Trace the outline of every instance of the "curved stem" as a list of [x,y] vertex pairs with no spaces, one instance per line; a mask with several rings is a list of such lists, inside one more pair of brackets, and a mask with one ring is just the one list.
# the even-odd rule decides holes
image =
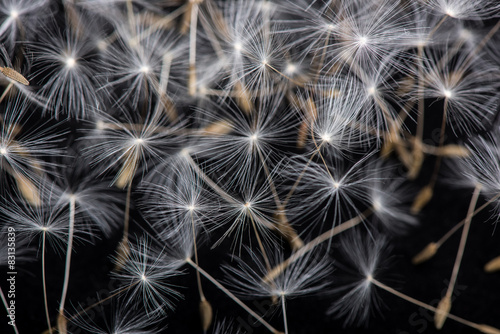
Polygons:
[[[59,310],[59,317],[60,319],[64,318],[64,310],[67,293],[69,282],[71,259],[73,244],[74,229],[75,219],[75,210],[76,200],[75,195],[71,194],[70,197],[70,205],[69,203],[70,208],[69,229],[68,241],[66,258],[64,279],[62,292]],[[66,328],[58,330],[61,332],[66,333]]]

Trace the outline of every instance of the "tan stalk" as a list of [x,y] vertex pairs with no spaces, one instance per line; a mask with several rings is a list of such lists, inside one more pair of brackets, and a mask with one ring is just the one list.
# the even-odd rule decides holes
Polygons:
[[474,210],[481,191],[481,186],[477,185],[472,196],[469,206],[460,242],[450,280],[446,294],[440,302],[437,309],[442,312],[435,313],[435,325],[437,329],[441,329],[451,308],[451,299],[458,275],[465,248],[466,243],[469,232]]

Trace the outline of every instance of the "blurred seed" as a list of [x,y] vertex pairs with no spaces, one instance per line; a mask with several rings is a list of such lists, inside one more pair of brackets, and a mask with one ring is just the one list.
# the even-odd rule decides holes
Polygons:
[[123,189],[128,186],[128,185],[132,180],[135,175],[136,170],[138,165],[139,155],[135,151],[130,153],[125,160],[123,165],[118,174],[118,177],[115,184],[118,188]]
[[485,272],[492,273],[500,270],[500,256],[497,257],[489,261],[484,267]]
[[438,243],[430,242],[423,250],[413,257],[412,262],[415,266],[416,265],[420,264],[428,260],[434,256],[439,248]]
[[418,214],[427,203],[432,199],[433,195],[433,189],[430,185],[426,185],[428,186],[423,187],[416,197],[411,208],[411,213],[414,214]]
[[474,327],[483,333],[488,334],[500,334],[500,330],[491,326],[483,324],[481,324],[476,327]]
[[13,176],[16,182],[18,189],[24,198],[33,206],[37,207],[41,205],[41,200],[39,190],[36,186],[31,180],[24,176],[18,173],[14,173]]
[[219,136],[224,135],[230,133],[233,129],[233,124],[230,122],[226,120],[219,120],[221,121],[217,121],[210,124],[204,128],[200,129],[200,133],[201,135],[210,136]]

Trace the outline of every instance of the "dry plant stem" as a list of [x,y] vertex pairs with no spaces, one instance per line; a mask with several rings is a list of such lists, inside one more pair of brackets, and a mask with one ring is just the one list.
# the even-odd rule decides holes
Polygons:
[[10,82],[0,97],[0,103],[4,100],[7,95],[14,85],[12,82]]
[[[196,265],[199,265],[197,247],[196,237],[196,233],[194,221],[192,211],[191,214],[191,222],[193,235],[194,247],[194,251],[195,261]],[[203,292],[201,281],[201,278],[199,273],[197,270],[196,274],[197,278],[198,292],[199,290],[200,300],[202,301],[206,300],[205,296]]]
[[195,171],[198,176],[202,178],[205,183],[209,185],[212,189],[229,203],[234,204],[242,204],[236,200],[228,194],[221,188],[207,175],[201,169],[196,162],[192,159],[191,155],[187,152],[183,155],[189,164]]
[[[442,237],[436,242],[432,242],[429,244],[413,258],[412,262],[415,264],[419,264],[426,261],[435,255],[440,247],[464,224],[467,218],[465,218],[454,226]],[[483,210],[487,207],[493,202],[500,198],[500,193],[499,193],[474,211],[472,216],[474,216]],[[429,255],[429,247],[431,247],[432,251]]]
[[494,28],[493,26],[488,33],[468,56],[461,66],[458,72],[463,74],[465,70],[469,65],[473,59],[473,57],[477,55],[479,51],[481,51],[493,36],[500,28],[500,20],[495,24]]
[[[407,295],[400,292],[390,287],[370,276],[366,278],[371,282],[371,283],[384,290],[406,301],[435,313],[439,313],[438,309],[430,305],[420,301]],[[485,325],[475,323],[452,314],[448,314],[448,318],[465,325],[478,330],[484,333],[500,333],[498,329]]]
[[[59,319],[64,318],[64,311],[65,303],[69,281],[70,267],[71,263],[71,259],[73,244],[74,229],[75,219],[75,210],[76,202],[75,195],[69,195],[70,200],[69,207],[70,207],[69,228],[68,241],[66,257],[65,270],[63,287],[60,304],[59,311]],[[67,333],[66,328],[58,328],[59,333]]]
[[303,87],[305,85],[301,82],[299,82],[291,78],[274,67],[268,63],[267,62],[263,64],[268,67],[275,72],[281,76],[285,78],[291,82],[299,87]]
[[290,265],[324,242],[330,240],[335,236],[346,231],[356,226],[362,222],[365,218],[372,214],[372,210],[371,208],[364,211],[364,212],[325,232],[320,235],[306,244],[301,248],[294,253],[287,259],[273,268],[262,280],[267,283],[272,281],[286,269]]
[[251,309],[232,293],[208,273],[200,267],[189,258],[187,257],[186,262],[199,272],[230,298],[263,325],[272,333],[277,334],[282,333],[277,330],[267,322],[264,319]]
[[[436,184],[443,157],[440,155],[438,155],[435,162],[434,169],[428,184],[424,187],[422,189],[415,199],[412,205],[411,210],[411,214],[416,214],[420,212],[422,208],[426,206],[428,202],[432,199],[435,185]],[[442,122],[440,131],[439,144],[439,148],[443,148],[447,116],[448,98],[445,98],[443,111]]]
[[290,190],[282,204],[285,209],[291,197],[295,191],[299,184],[305,174],[305,171],[309,166],[311,162],[314,157],[319,151],[319,150],[323,144],[322,142],[318,148],[318,149],[314,151],[301,172]]
[[447,297],[451,298],[457,278],[459,272],[461,261],[462,260],[469,232],[472,219],[474,214],[474,210],[479,196],[481,191],[481,186],[477,185],[474,190],[469,206],[466,218],[464,223],[464,227],[461,238],[455,261],[449,285],[446,294]]
[[[8,306],[9,308],[7,301],[3,292],[2,288],[0,286],[0,297],[8,313]],[[13,329],[16,334],[19,334],[19,332],[17,328],[16,322],[14,322]]]
[[[439,247],[447,241],[461,226],[465,224],[467,218],[460,222],[451,229],[440,239],[436,243]],[[500,198],[500,193],[493,197],[474,211],[471,218],[483,210],[487,207],[493,202]]]
[[120,260],[125,260],[129,252],[128,243],[129,230],[130,220],[130,213],[131,191],[133,178],[128,182],[125,208],[124,225],[123,234],[122,238],[118,247],[118,259],[117,263],[115,267],[116,270],[120,270],[122,267],[123,261]]
[[230,65],[225,61],[226,57],[222,48],[210,24],[207,23],[206,20],[202,19],[203,16],[201,16],[200,21],[204,31],[207,35],[210,43],[216,54],[218,59],[222,62],[224,67],[226,68]]
[[153,33],[159,29],[161,27],[167,25],[175,19],[186,11],[186,5],[182,5],[182,6],[173,11],[169,14],[152,24],[146,29],[132,39],[130,41],[133,45],[138,42],[148,37]]
[[124,222],[124,226],[123,241],[128,241],[129,228],[130,216],[130,208],[131,196],[132,180],[130,180],[130,181],[127,188],[126,202],[125,213]]
[[[266,97],[271,96],[279,92],[281,88],[279,84],[274,85],[268,89],[251,89],[245,88],[243,92],[243,90],[241,81],[236,81],[234,89],[229,91],[209,88],[203,87],[199,89],[198,93],[204,96],[229,97],[236,99],[244,97],[245,94],[249,96],[256,97]],[[240,88],[237,87],[240,86]]]
[[288,333],[287,316],[285,302],[285,297],[282,293],[281,297],[281,301],[283,313],[283,317],[284,325],[285,334],[289,334]]
[[172,58],[169,54],[164,54],[162,61],[162,65],[159,85],[154,87],[159,87],[159,90],[157,92],[161,103],[158,104],[157,107],[163,106],[165,110],[170,121],[174,122],[178,116],[174,108],[171,106],[172,104],[167,94],[167,90],[170,73],[171,68]]
[[451,49],[447,49],[445,53],[438,63],[436,67],[437,71],[441,72],[444,68],[457,53],[458,53],[465,42],[462,38],[453,45]]
[[134,13],[132,0],[127,0],[126,3],[127,13],[129,26],[130,28],[130,32],[135,35],[136,30],[135,15]]
[[256,150],[257,152],[262,165],[272,193],[274,198],[275,205],[276,205],[278,209],[282,209],[282,204],[277,193],[277,191],[274,182],[270,176],[269,168],[268,167],[265,161],[265,159],[262,153],[262,152],[258,146],[256,146]]
[[411,168],[408,172],[408,176],[411,180],[417,177],[420,171],[423,161],[423,154],[421,144],[423,140],[424,124],[424,82],[422,77],[423,65],[423,61],[422,57],[423,51],[423,46],[419,45],[418,50],[418,65],[418,78],[417,76],[418,84],[418,96],[419,96],[417,108],[418,108],[417,123],[416,137],[414,142],[412,155],[413,155],[412,163]]
[[303,242],[299,236],[296,231],[287,219],[286,214],[285,207],[279,198],[274,182],[270,176],[269,168],[266,163],[263,155],[258,145],[256,148],[268,181],[271,191],[273,195],[277,211],[281,218],[279,222],[284,227],[277,227],[285,232],[286,230],[286,236],[283,232],[284,237],[286,238],[290,245],[294,250],[303,246]]
[[193,97],[196,93],[196,44],[197,26],[199,6],[198,2],[194,2],[191,6],[190,31],[189,57],[189,75],[188,82],[189,94]]
[[262,253],[265,262],[266,268],[267,271],[269,272],[271,269],[271,267],[269,259],[267,255],[267,253],[264,247],[261,239],[259,234],[254,220],[252,215],[250,215],[250,218],[254,232],[256,238],[260,249]]
[[324,64],[324,61],[326,57],[326,54],[327,48],[329,44],[331,32],[331,29],[328,29],[327,34],[325,38],[325,42],[323,46],[323,51],[320,58],[319,62],[317,64],[316,78],[314,81],[315,85],[316,84],[320,77],[320,73]]
[[442,18],[434,27],[429,33],[427,39],[430,39],[439,28],[447,19],[450,16],[446,14],[442,17]]
[[[211,305],[207,300],[204,294],[201,282],[201,279],[199,271],[196,271],[197,285],[200,298],[199,310],[201,318],[203,332],[206,333],[211,324],[213,315]],[[193,240],[195,260],[196,265],[200,266],[199,265],[197,246],[196,236],[196,232],[193,215],[192,210],[190,213],[191,221],[193,236]]]
[[287,195],[283,203],[283,206],[285,209],[291,197],[295,191],[303,177],[307,168],[309,167],[309,165],[316,154],[320,153],[320,150],[324,143],[323,141],[319,146],[318,146],[315,139],[314,132],[314,121],[311,121],[311,137],[316,148],[316,149],[311,155],[311,156],[307,162],[299,176],[296,180],[291,189]]
[[45,262],[45,250],[46,234],[46,230],[43,231],[42,242],[42,278],[43,292],[44,300],[45,312],[48,328],[50,334],[52,334],[52,329],[50,321],[50,317],[48,307],[47,293],[46,284]]
[[[441,148],[444,146],[444,141],[446,125],[448,108],[448,98],[445,98],[444,103],[442,122],[440,132],[439,143],[438,147]],[[437,180],[438,174],[441,164],[442,160],[442,156],[437,156],[434,170],[430,181],[429,184],[433,188]]]

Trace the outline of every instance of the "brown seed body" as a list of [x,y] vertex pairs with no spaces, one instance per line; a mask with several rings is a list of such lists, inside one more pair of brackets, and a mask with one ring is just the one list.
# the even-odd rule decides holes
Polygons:
[[5,67],[4,67],[0,70],[3,75],[17,82],[27,86],[29,85],[29,82],[25,77],[15,70],[11,68]]

